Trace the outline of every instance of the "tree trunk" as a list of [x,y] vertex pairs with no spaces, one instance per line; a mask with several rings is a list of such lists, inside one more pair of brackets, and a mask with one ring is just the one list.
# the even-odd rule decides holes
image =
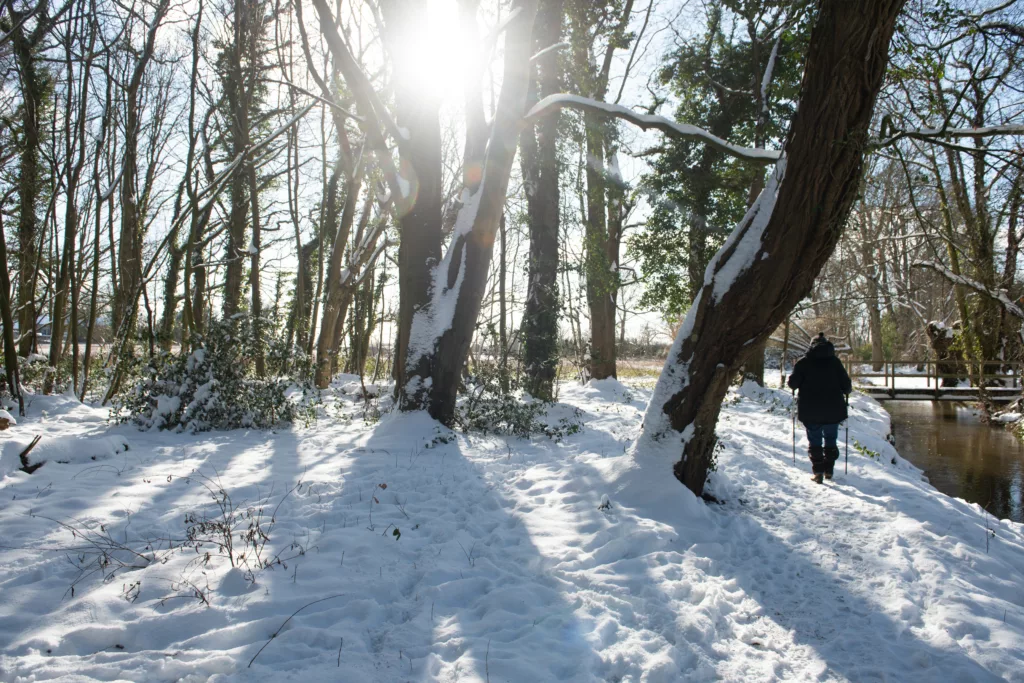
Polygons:
[[398,251],[399,275],[398,335],[395,355],[396,390],[399,394],[414,375],[429,376],[430,370],[425,365],[414,370],[409,364],[410,342],[414,317],[429,306],[431,298],[432,269],[440,263],[442,252],[442,159],[439,111],[436,103],[424,103],[409,95],[410,84],[406,83],[396,94],[397,123],[409,132],[409,139],[400,148],[400,172],[410,188],[410,196],[395,198],[399,219],[400,242]]
[[24,416],[24,405],[21,394],[18,373],[18,356],[15,344],[14,327],[10,295],[11,287],[5,236],[2,223],[2,215],[0,215],[0,319],[2,323],[5,377],[8,388],[12,396],[19,400],[19,413]]
[[[86,126],[89,86],[96,32],[94,28],[90,33],[87,57],[82,67],[77,118],[73,133],[71,120],[65,124],[65,142],[66,158],[70,161],[77,154],[76,162],[67,170],[65,191],[66,195],[64,236],[51,317],[51,338],[49,363],[57,372],[48,375],[44,384],[45,393],[51,392],[62,361],[65,311],[70,296],[73,304],[69,322],[73,344],[75,362],[72,371],[72,387],[77,391],[77,289],[75,285],[75,241],[77,237],[79,219],[77,193],[81,172],[85,164]],[[73,54],[68,46],[66,57],[68,83],[74,81]],[[67,111],[72,112],[73,103],[69,95]]]
[[136,195],[136,186],[138,170],[138,148],[140,128],[140,98],[146,69],[154,54],[156,35],[169,6],[169,0],[160,0],[147,29],[145,42],[132,70],[125,92],[125,138],[123,144],[124,155],[120,183],[121,227],[117,253],[117,281],[114,289],[113,316],[114,329],[117,336],[129,340],[126,349],[131,356],[138,310],[137,301],[143,285],[143,268],[142,239],[143,221]]
[[[228,134],[230,157],[235,158],[250,146],[251,121],[256,95],[263,24],[262,7],[259,0],[233,0],[232,23],[232,42],[225,50],[223,56],[225,65],[222,77],[229,119]],[[247,248],[244,234],[251,218],[258,221],[258,198],[251,197],[254,171],[254,159],[248,157],[230,180],[230,203],[225,260],[226,270],[222,314],[227,319],[239,312],[242,300],[244,267]]]
[[[547,401],[553,400],[558,360],[558,330],[559,296],[557,277],[559,257],[560,204],[560,174],[557,141],[560,116],[554,114],[527,128],[521,133],[521,161],[526,199],[530,241],[527,292],[523,323],[525,390],[536,398]],[[560,41],[564,21],[563,0],[544,0],[539,4],[533,48],[536,54]],[[557,51],[551,51],[538,60],[537,73],[529,101],[531,105],[538,99],[558,92],[562,85],[562,65]]]
[[872,286],[869,279],[868,311],[869,323],[869,328],[871,339],[871,354],[872,368],[874,372],[878,372],[882,370],[884,362],[883,334],[882,330],[881,313],[877,306],[877,296],[873,300],[869,290],[877,288]]
[[[177,291],[179,276],[183,260],[188,248],[187,244],[180,246],[172,246],[169,250],[169,260],[164,281],[163,306],[157,337],[159,347],[164,351],[170,351],[174,341],[174,327],[176,315],[176,308],[178,300]],[[183,342],[187,341],[187,335],[183,329]]]
[[250,274],[251,306],[250,315],[254,337],[255,353],[255,369],[257,376],[264,377],[266,370],[263,336],[265,323],[263,319],[260,272],[261,226],[257,173],[254,165],[250,164],[248,170],[248,194],[251,207],[252,245],[250,250]]
[[873,107],[885,73],[889,44],[903,0],[868,0],[858,3],[822,0],[811,38],[799,104],[786,144],[786,157],[779,162],[764,191],[710,264],[701,289],[680,330],[645,417],[643,434],[636,450],[638,459],[657,452],[683,455],[672,468],[677,478],[695,494],[702,494],[717,439],[715,430],[722,402],[733,374],[754,348],[772,332],[807,293],[837,243],[858,190]]
[[942,387],[956,387],[961,380],[967,379],[969,374],[965,356],[962,349],[963,345],[962,339],[957,338],[963,333],[957,326],[949,327],[931,322],[926,325],[926,330],[936,361],[936,371],[938,375],[942,376],[939,382]]
[[787,363],[789,354],[790,338],[790,317],[787,317],[784,324],[784,333],[781,359],[780,366],[780,389],[785,389],[787,384]]
[[615,295],[618,273],[613,270],[607,254],[609,238],[607,221],[605,151],[605,122],[593,114],[585,114],[587,166],[586,177],[587,210],[585,220],[585,267],[586,289],[591,331],[590,348],[590,378],[601,379],[616,376],[615,321]]
[[[442,261],[431,274],[428,301],[414,313],[405,352],[397,358],[407,366],[399,382],[399,404],[403,410],[427,409],[432,417],[448,425],[454,420],[456,394],[480,310],[497,230],[503,213],[509,178],[517,147],[520,122],[524,113],[530,74],[531,34],[537,7],[537,0],[524,0],[515,4],[514,15],[506,30],[504,71],[501,88],[487,144],[482,144],[486,130],[475,136],[471,125],[468,137],[464,195],[466,200],[457,217],[451,244]],[[422,269],[424,253],[416,255]],[[480,156],[474,156],[471,150],[479,150]],[[467,100],[467,108],[476,105]],[[407,235],[403,230],[403,247]],[[482,120],[482,110],[476,116]]]
[[[36,347],[36,322],[37,316],[35,294],[38,230],[37,208],[39,189],[39,155],[41,143],[40,116],[48,81],[45,70],[40,71],[35,51],[37,39],[35,32],[27,36],[22,25],[12,30],[12,45],[22,94],[21,115],[21,136],[17,187],[19,208],[18,234],[18,283],[16,307],[19,331],[18,354],[27,357]],[[28,13],[12,12],[11,21],[17,25]]]
[[[345,197],[340,222],[334,230],[335,235],[327,269],[326,296],[317,346],[315,380],[316,386],[322,389],[330,384],[338,350],[337,343],[344,320],[342,316],[347,290],[343,281],[342,262],[356,213],[356,208],[361,187],[362,175],[361,169],[355,169],[353,177],[349,178],[346,184]],[[337,209],[329,206],[327,214],[328,220],[337,215]],[[372,201],[368,195],[367,201]]]
[[747,359],[743,365],[743,375],[754,380],[759,386],[764,386],[765,357],[764,359],[767,343],[767,337],[758,343],[752,344]]

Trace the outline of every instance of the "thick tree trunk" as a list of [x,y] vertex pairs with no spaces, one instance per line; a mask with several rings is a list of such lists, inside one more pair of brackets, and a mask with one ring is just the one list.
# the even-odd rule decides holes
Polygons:
[[[38,261],[38,226],[37,207],[40,181],[39,156],[41,143],[40,114],[47,85],[45,71],[40,72],[35,51],[36,35],[25,35],[23,27],[19,26],[12,31],[12,45],[18,72],[22,101],[20,109],[21,119],[21,132],[18,183],[19,216],[17,232],[18,238],[18,281],[16,307],[19,331],[18,352],[23,357],[32,353],[36,345],[36,320],[37,316],[35,296],[36,268]],[[13,11],[12,20],[16,25],[24,15]]]
[[882,332],[882,323],[878,283],[876,277],[877,270],[874,246],[869,240],[865,239],[861,251],[861,266],[864,272],[866,284],[866,303],[868,314],[869,331],[871,339],[871,358],[873,371],[878,372],[882,370],[884,359],[884,354]]
[[765,357],[765,353],[767,345],[767,337],[758,343],[752,344],[747,358],[743,365],[743,375],[752,379],[759,385],[764,386]]
[[595,380],[616,376],[615,320],[615,294],[619,274],[613,270],[607,254],[609,240],[607,220],[606,187],[608,179],[604,161],[605,153],[605,122],[592,113],[584,116],[587,130],[586,141],[587,163],[587,212],[585,223],[586,256],[585,266],[586,291],[590,321],[590,377]]
[[967,379],[969,374],[962,347],[961,331],[958,325],[951,327],[931,322],[925,328],[935,357],[937,374],[946,375],[939,380],[941,387],[954,387],[962,380]]
[[[558,142],[559,115],[554,114],[527,128],[521,135],[521,161],[527,205],[530,245],[528,268],[527,298],[523,318],[525,388],[534,398],[549,401],[554,399],[554,385],[558,362],[558,330],[559,296],[557,279],[559,255],[560,205]],[[544,0],[539,4],[533,48],[536,54],[560,41],[564,21],[563,0]],[[530,98],[530,103],[561,90],[562,68],[558,51],[550,51],[539,60],[534,92]]]
[[507,226],[506,217],[504,211],[499,221],[500,256],[499,265],[499,326],[498,330],[499,334],[497,356],[499,375],[499,383],[502,392],[508,394],[510,385],[510,379],[508,370],[507,309],[506,284],[507,276]]
[[780,366],[780,380],[779,389],[785,389],[787,384],[787,364],[789,355],[790,339],[790,318],[787,317],[784,324],[784,333]]
[[[242,283],[244,270],[245,234],[249,210],[246,200],[247,172],[243,170],[234,174],[230,182],[230,209],[228,221],[225,257],[226,262],[222,312],[223,318],[227,319],[239,312],[243,292]],[[247,143],[234,143],[232,150],[236,154],[246,147]],[[236,134],[241,133],[239,125],[236,130]]]
[[[232,41],[223,54],[225,65],[222,78],[227,107],[230,114],[228,137],[231,158],[235,158],[249,147],[251,140],[251,122],[256,95],[263,23],[263,8],[259,0],[233,0],[232,17]],[[238,313],[242,303],[244,269],[248,246],[245,241],[245,233],[251,219],[258,222],[258,197],[251,197],[255,171],[253,158],[247,158],[230,180],[230,203],[225,260],[226,266],[222,313],[225,319]],[[258,272],[255,277],[258,285]]]
[[[137,313],[137,297],[142,284],[142,237],[135,190],[137,172],[138,136],[138,105],[136,96],[130,92],[127,96],[126,131],[124,146],[124,159],[121,182],[121,225],[117,248],[118,287],[115,291],[113,305],[113,319],[115,334],[130,339],[134,338]],[[132,345],[130,341],[128,347],[130,354]]]
[[125,90],[125,138],[123,144],[124,153],[120,186],[121,222],[120,238],[117,242],[117,280],[114,288],[113,319],[115,334],[130,341],[125,347],[131,356],[138,310],[137,301],[143,285],[143,265],[142,242],[143,218],[140,214],[136,192],[138,170],[138,149],[140,129],[140,101],[145,71],[154,54],[156,35],[169,6],[169,0],[160,0],[147,30],[145,42],[132,70],[131,77]]
[[[406,367],[398,387],[400,407],[405,410],[426,408],[433,418],[450,425],[454,418],[457,391],[480,310],[497,230],[503,213],[509,178],[517,147],[520,122],[524,113],[530,74],[531,34],[537,7],[537,0],[524,0],[515,4],[517,11],[506,30],[504,71],[501,89],[485,152],[482,137],[468,136],[467,150],[479,149],[483,157],[467,154],[465,203],[457,217],[451,244],[442,261],[432,273],[428,301],[414,314],[404,355]],[[423,253],[419,257],[422,268]]]
[[419,102],[409,94],[396,96],[397,124],[409,131],[409,140],[400,147],[400,173],[408,184],[410,196],[395,198],[399,219],[400,240],[398,253],[399,279],[398,333],[396,351],[396,390],[399,394],[414,374],[429,376],[430,370],[427,366],[412,368],[409,363],[410,339],[414,317],[430,304],[432,282],[432,270],[442,259],[442,160],[439,112],[436,104]]
[[676,477],[696,495],[702,493],[716,442],[715,427],[730,380],[751,349],[765,339],[811,289],[815,279],[836,245],[858,190],[872,111],[887,66],[889,43],[903,0],[868,0],[858,3],[822,0],[812,34],[799,104],[786,145],[786,158],[780,161],[764,191],[710,264],[701,289],[680,330],[645,417],[644,431],[636,452],[639,460],[654,451],[682,456],[673,467]]

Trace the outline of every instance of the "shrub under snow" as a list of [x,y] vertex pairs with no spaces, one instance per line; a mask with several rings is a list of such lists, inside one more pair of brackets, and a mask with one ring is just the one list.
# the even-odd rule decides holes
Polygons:
[[113,415],[121,422],[131,421],[146,429],[168,429],[195,432],[213,429],[268,428],[308,415],[312,408],[308,399],[312,389],[303,386],[301,400],[295,401],[288,395],[292,380],[279,376],[258,377],[255,372],[256,338],[249,318],[241,315],[228,320],[212,322],[206,335],[194,340],[194,350],[188,354],[160,354],[143,368],[142,377],[116,401]]

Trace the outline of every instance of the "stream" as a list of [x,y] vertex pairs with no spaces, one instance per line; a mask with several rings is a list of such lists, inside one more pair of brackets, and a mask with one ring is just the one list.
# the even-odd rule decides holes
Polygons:
[[1024,443],[1006,429],[982,423],[976,410],[948,401],[887,401],[882,404],[890,414],[897,449],[902,456],[924,471],[930,482],[941,492],[982,506],[996,517],[1024,523]]

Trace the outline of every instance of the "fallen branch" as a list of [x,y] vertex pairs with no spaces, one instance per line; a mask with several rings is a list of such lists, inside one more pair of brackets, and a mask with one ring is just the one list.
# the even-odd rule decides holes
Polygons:
[[28,446],[19,454],[19,458],[22,465],[21,471],[31,474],[45,463],[45,461],[33,465],[29,464],[28,455],[41,439],[41,435],[36,435]]

